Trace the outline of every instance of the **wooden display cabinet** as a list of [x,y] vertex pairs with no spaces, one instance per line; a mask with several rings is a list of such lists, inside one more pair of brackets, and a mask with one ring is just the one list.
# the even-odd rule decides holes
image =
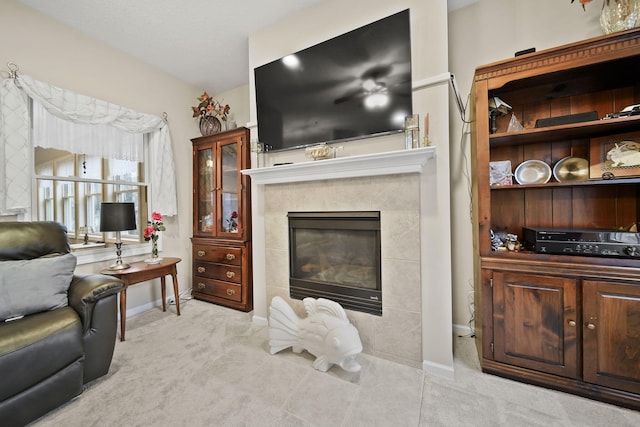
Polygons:
[[250,168],[249,130],[245,128],[238,128],[209,136],[192,139],[193,151],[193,270],[192,293],[195,298],[244,311],[253,310],[252,287],[252,271],[250,177],[241,174],[241,170]]
[[[597,144],[640,135],[640,115],[611,118],[604,117],[640,102],[640,28],[590,39],[478,67],[474,79],[472,108],[474,125],[472,134],[475,276],[476,337],[483,371],[640,410],[640,254],[633,245],[622,249],[621,256],[534,253],[526,250],[512,251],[492,251],[491,232],[517,234],[522,241],[523,227],[550,229],[605,229],[626,230],[640,221],[640,172],[626,170],[613,178],[599,175],[598,165],[605,161]],[[561,160],[569,156],[587,159],[593,170],[588,180],[558,180],[553,177],[545,184],[490,185],[490,162],[510,160],[513,170],[525,160],[542,160],[552,168]],[[524,130],[507,131],[511,114],[496,118],[496,133],[491,133],[489,100],[496,96],[511,106]],[[597,120],[536,127],[536,120],[596,111]]]

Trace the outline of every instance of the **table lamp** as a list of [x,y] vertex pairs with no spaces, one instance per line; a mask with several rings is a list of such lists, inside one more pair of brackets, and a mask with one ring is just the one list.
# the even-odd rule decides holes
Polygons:
[[116,235],[116,240],[115,240],[117,259],[115,263],[108,268],[112,270],[120,270],[129,268],[129,264],[123,263],[121,256],[121,248],[122,244],[121,237],[121,231],[128,230],[136,230],[136,220],[134,203],[130,202],[101,202],[100,231],[115,231]]
[[93,228],[85,225],[84,227],[79,227],[78,231],[80,234],[84,234],[83,240],[84,244],[83,242],[84,245],[88,245],[89,241],[89,233],[93,233]]
[[490,127],[490,133],[495,134],[497,130],[496,121],[497,116],[505,115],[512,111],[512,107],[496,96],[489,98],[489,105]]

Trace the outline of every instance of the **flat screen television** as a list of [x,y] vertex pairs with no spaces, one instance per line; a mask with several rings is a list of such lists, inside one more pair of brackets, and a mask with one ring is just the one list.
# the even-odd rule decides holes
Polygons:
[[259,141],[272,151],[304,147],[322,142],[333,142],[403,131],[405,116],[412,114],[410,23],[408,9],[254,69]]

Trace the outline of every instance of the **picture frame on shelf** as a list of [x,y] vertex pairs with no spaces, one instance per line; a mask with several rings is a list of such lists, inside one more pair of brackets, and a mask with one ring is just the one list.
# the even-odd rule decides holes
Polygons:
[[490,162],[490,172],[489,176],[490,180],[490,186],[509,186],[513,185],[513,176],[511,162],[510,160],[506,160],[502,161],[494,161]]
[[603,137],[593,138],[590,141],[590,179],[603,179],[605,175],[617,177],[627,177],[640,176],[640,132],[632,132],[628,133],[612,135]]

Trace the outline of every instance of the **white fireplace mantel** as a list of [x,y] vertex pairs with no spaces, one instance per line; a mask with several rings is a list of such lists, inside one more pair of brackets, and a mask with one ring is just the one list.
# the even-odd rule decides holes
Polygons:
[[414,149],[375,153],[371,154],[345,157],[316,161],[312,161],[268,167],[242,170],[242,173],[251,177],[253,183],[261,185],[321,180],[411,173],[422,173],[427,164],[428,160],[434,158],[436,153],[435,147],[425,147]]

